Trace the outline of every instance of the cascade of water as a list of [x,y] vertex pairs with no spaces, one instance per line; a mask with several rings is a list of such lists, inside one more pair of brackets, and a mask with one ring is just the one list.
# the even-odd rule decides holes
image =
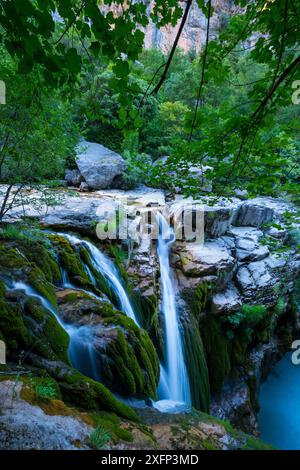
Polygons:
[[[90,255],[91,262],[96,271],[98,271],[106,278],[114,292],[119,300],[121,310],[129,317],[134,320],[137,325],[139,325],[137,318],[132,307],[129,299],[125,289],[122,284],[119,274],[115,266],[111,260],[98,249],[95,245],[88,241],[79,238],[73,235],[62,233],[64,234],[59,234],[69,240],[71,244],[76,245],[81,245],[85,247],[88,251]],[[91,281],[93,282],[93,277],[91,277]],[[88,274],[91,270],[87,270]]]
[[169,262],[169,256],[170,248],[175,239],[174,231],[169,225],[162,215],[158,212],[157,219],[159,227],[158,250],[157,248],[160,265],[162,297],[162,312],[164,317],[165,327],[166,357],[166,370],[162,369],[161,380],[159,388],[159,395],[161,400],[154,405],[158,408],[165,410],[171,406],[171,402],[177,402],[191,405],[191,399],[189,381],[187,370],[185,363],[179,326],[179,322],[176,307],[174,284],[172,280],[172,273]]
[[[28,297],[34,298],[39,300],[44,308],[52,313],[56,318],[58,322],[70,337],[69,351],[69,355],[71,363],[75,368],[86,375],[90,376],[96,380],[100,380],[100,375],[97,369],[93,350],[92,349],[93,334],[91,329],[87,326],[75,326],[64,322],[59,316],[56,310],[49,301],[29,285],[23,282],[14,282],[12,285],[12,290],[23,290]],[[67,287],[73,287],[68,281],[67,273],[63,273],[63,279]]]

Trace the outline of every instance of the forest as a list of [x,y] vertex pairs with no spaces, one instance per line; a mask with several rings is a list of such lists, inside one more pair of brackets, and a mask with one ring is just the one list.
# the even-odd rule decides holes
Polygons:
[[300,262],[300,51],[300,0],[4,0],[0,2],[0,450],[142,450],[300,450],[300,403],[296,390],[300,385],[297,356],[299,346]]

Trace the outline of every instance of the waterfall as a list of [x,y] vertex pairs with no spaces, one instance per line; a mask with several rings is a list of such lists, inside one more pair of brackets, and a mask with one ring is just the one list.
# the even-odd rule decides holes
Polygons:
[[172,244],[175,240],[175,235],[173,230],[162,215],[158,212],[157,219],[159,228],[158,247],[158,255],[160,264],[162,297],[162,311],[164,319],[165,327],[166,357],[166,369],[162,369],[161,379],[159,389],[159,395],[161,400],[154,405],[159,409],[165,411],[172,406],[172,402],[191,405],[191,398],[188,374],[187,369],[185,364],[177,311],[174,285],[169,260],[169,255]]
[[[92,347],[93,334],[91,329],[87,326],[75,326],[64,322],[59,316],[56,310],[49,301],[29,285],[23,282],[13,282],[12,286],[12,290],[22,290],[29,297],[39,300],[44,308],[53,314],[60,325],[69,336],[70,340],[69,349],[69,356],[72,366],[84,374],[96,380],[100,380],[100,375],[97,369],[94,354]],[[67,287],[72,287],[69,283]]]
[[[119,274],[113,262],[94,245],[90,242],[79,238],[73,235],[63,233],[58,235],[60,235],[68,239],[71,244],[84,246],[89,252],[91,262],[96,271],[100,272],[107,280],[117,297],[120,303],[120,309],[139,326],[137,318],[132,307],[125,289],[122,284]],[[94,278],[91,274],[90,269],[86,265],[86,270],[90,276],[91,282],[95,282]]]

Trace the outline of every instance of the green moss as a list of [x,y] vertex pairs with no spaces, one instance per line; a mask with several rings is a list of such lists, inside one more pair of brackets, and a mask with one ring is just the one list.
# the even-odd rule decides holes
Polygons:
[[185,299],[189,306],[192,313],[196,319],[200,318],[201,314],[203,314],[208,301],[209,296],[210,292],[210,286],[207,282],[202,282],[197,285],[194,289],[188,289],[184,294]]
[[[55,358],[59,359],[69,364],[68,353],[69,341],[69,337],[65,330],[61,326],[58,322],[54,315],[49,315],[49,316],[43,328],[43,334],[45,339],[45,343],[48,343],[50,347],[53,352]],[[46,356],[49,357],[49,354]]]
[[51,283],[61,283],[61,275],[59,267],[56,261],[52,255],[42,242],[30,243],[23,243],[21,246],[22,251],[26,256],[28,260],[35,263],[38,268],[42,271],[47,281]]
[[24,323],[21,306],[17,304],[10,304],[3,299],[0,299],[0,328],[2,336],[4,339],[6,344],[8,357],[15,357],[18,352],[29,347],[30,343],[30,336],[26,327]]
[[100,272],[96,270],[91,262],[90,256],[87,249],[81,245],[80,250],[80,256],[82,260],[90,270],[95,280],[96,284],[96,286],[100,292],[104,293],[113,303],[114,305],[118,305],[119,301],[117,297],[112,288],[107,280]]
[[49,237],[53,244],[54,248],[57,253],[60,265],[64,268],[74,283],[75,282],[79,281],[83,284],[89,281],[87,274],[84,269],[79,255],[72,246],[70,242],[65,238],[59,235],[55,235],[51,234]]
[[56,379],[60,380],[59,384],[62,396],[65,401],[84,409],[95,410],[109,411],[134,421],[138,420],[136,413],[128,406],[118,401],[106,387],[100,383],[86,377],[84,375],[73,369],[69,368],[67,373],[62,376],[60,369],[56,370]]
[[142,330],[129,318],[121,314],[114,315],[114,316],[105,320],[105,324],[112,324],[123,327],[126,332],[126,340],[124,333],[119,329],[117,335],[117,341],[112,342],[108,348],[108,355],[111,360],[104,366],[108,386],[113,389],[117,390],[122,394],[150,396],[156,400],[157,395],[156,391],[159,379],[159,363],[157,353],[149,336],[146,332]]
[[276,315],[280,316],[284,314],[286,309],[286,305],[285,298],[283,297],[279,297],[277,303],[274,308],[274,311]]
[[162,333],[162,329],[159,322],[158,301],[157,296],[155,295],[145,297],[137,290],[133,290],[131,293],[131,299],[141,327],[147,331],[150,337],[153,342],[160,358],[165,359],[164,336]]
[[208,370],[206,360],[205,353],[201,337],[195,319],[190,319],[190,323],[184,322],[184,328],[185,360],[188,369],[193,406],[197,409],[207,412],[209,411],[210,391]]
[[54,286],[49,282],[45,278],[41,270],[33,264],[32,268],[28,274],[28,284],[32,287],[43,297],[51,303],[51,304],[55,309],[57,306],[57,302],[55,290]]
[[121,422],[119,417],[114,413],[102,412],[103,413],[93,414],[93,418],[97,426],[102,426],[106,431],[110,433],[111,437],[113,443],[116,444],[120,441],[133,442],[133,436],[130,430],[124,428],[120,426]]
[[231,366],[230,363],[230,358],[228,348],[228,341],[225,337],[224,333],[220,324],[214,316],[211,314],[206,316],[201,329],[202,333],[202,336],[205,348],[209,373],[211,390],[214,392],[220,392],[225,378],[230,371]]

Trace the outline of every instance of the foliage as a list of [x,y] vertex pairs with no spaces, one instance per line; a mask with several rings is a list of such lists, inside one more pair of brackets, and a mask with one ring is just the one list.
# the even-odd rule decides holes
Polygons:
[[45,399],[57,399],[59,398],[58,389],[56,382],[50,379],[44,379],[43,381],[39,381],[35,386],[35,393],[37,398]]
[[108,443],[111,439],[111,436],[107,430],[105,429],[100,425],[91,433],[91,434],[89,438],[89,443],[91,447],[97,450],[99,450],[105,448]]

